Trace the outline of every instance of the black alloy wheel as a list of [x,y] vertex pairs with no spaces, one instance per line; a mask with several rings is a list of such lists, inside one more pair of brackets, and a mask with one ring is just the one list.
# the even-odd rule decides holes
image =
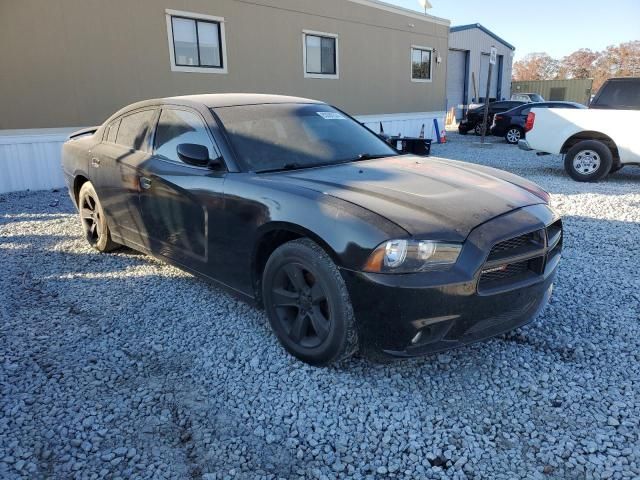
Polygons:
[[290,339],[301,346],[308,348],[318,347],[328,336],[331,326],[331,314],[327,300],[327,295],[324,288],[308,267],[300,263],[292,263],[287,264],[280,268],[275,277],[271,289],[271,298],[279,320]]
[[82,186],[78,198],[78,208],[82,226],[87,242],[94,248],[101,252],[107,252],[119,247],[119,245],[111,239],[111,235],[106,220],[103,209],[93,186],[90,182],[85,182]]
[[334,262],[320,246],[309,239],[304,238],[284,243],[272,253],[264,269],[262,284],[262,297],[269,321],[280,342],[288,352],[307,363],[318,366],[334,363],[350,356],[356,351],[358,346],[356,326],[352,306],[344,280]]

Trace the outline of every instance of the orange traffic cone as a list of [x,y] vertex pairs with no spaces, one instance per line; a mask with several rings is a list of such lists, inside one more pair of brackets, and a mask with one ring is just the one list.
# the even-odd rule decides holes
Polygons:
[[441,144],[445,144],[447,140],[446,137],[446,130],[444,127],[441,131],[440,136],[440,142]]

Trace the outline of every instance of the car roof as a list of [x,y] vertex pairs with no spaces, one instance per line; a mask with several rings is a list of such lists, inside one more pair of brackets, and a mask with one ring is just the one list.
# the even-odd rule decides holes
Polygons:
[[178,96],[162,98],[158,103],[187,103],[189,104],[198,103],[210,108],[247,105],[266,104],[302,103],[309,104],[322,104],[322,102],[315,100],[299,97],[280,95],[249,93],[219,93],[217,94],[203,94]]
[[583,106],[583,105],[576,102],[568,101],[554,101],[546,100],[548,101],[540,102],[531,102],[525,105],[528,107],[533,108],[537,106],[551,105],[555,105],[562,104],[576,106]]
[[315,104],[324,105],[325,103],[320,101],[299,97],[279,95],[248,93],[223,93],[219,94],[201,94],[167,97],[150,99],[137,102],[130,104],[122,108],[110,116],[103,124],[103,125],[120,116],[141,108],[150,107],[156,107],[164,105],[178,105],[191,107],[197,110],[212,108],[266,104],[289,104],[293,103],[302,104]]

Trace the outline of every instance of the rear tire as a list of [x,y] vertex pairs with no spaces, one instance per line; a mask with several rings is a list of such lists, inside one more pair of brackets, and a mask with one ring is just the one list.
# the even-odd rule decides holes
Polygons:
[[613,163],[613,156],[611,151],[607,145],[597,140],[584,140],[574,145],[566,154],[564,163],[565,169],[571,178],[580,182],[595,182],[605,177],[611,170]]
[[112,240],[104,212],[96,192],[91,182],[87,181],[81,187],[78,197],[78,208],[82,226],[87,241],[92,247],[101,252],[104,253],[117,249],[120,245]]
[[262,293],[265,309],[272,328],[283,347],[294,356],[307,363],[316,366],[322,366],[337,362],[353,355],[358,349],[358,338],[353,310],[345,283],[336,265],[322,248],[309,239],[299,239],[285,243],[275,250],[268,260],[263,274]]
[[512,126],[507,131],[505,135],[505,139],[508,143],[513,145],[518,143],[520,139],[524,138],[524,132],[520,127],[516,127]]

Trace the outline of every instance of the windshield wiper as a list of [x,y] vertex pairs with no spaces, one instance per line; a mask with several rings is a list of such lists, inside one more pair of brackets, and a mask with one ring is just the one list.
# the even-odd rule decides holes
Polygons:
[[289,170],[293,170],[305,168],[309,168],[311,166],[307,165],[303,165],[295,162],[290,162],[292,163],[286,163],[282,166],[277,168],[267,169],[257,171],[256,173],[266,173],[282,171]]
[[364,152],[365,153],[361,153],[355,158],[351,161],[367,160],[372,159],[383,158],[391,156],[396,156],[392,154],[391,155],[383,154],[371,154]]

